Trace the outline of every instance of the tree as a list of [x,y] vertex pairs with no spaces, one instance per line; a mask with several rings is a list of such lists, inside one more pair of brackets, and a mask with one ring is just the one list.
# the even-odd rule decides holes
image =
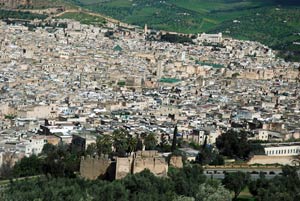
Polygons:
[[104,201],[112,200],[117,201],[128,201],[129,193],[125,188],[126,187],[119,182],[114,182],[106,185],[99,189],[98,196],[93,200]]
[[130,200],[136,201],[143,200],[162,200],[171,201],[174,196],[174,185],[172,181],[170,179],[166,178],[160,178],[154,175],[147,169],[135,175],[129,175],[125,177],[122,181],[127,190],[131,192],[129,199]]
[[175,125],[173,136],[172,144],[171,151],[174,152],[176,150],[177,146],[177,136],[178,132],[177,125]]
[[274,179],[266,179],[264,175],[261,175],[259,179],[250,182],[248,186],[249,186],[249,190],[251,193],[257,200],[262,201],[270,201],[268,200],[277,201],[283,200],[286,201],[293,201],[300,200],[300,179],[298,175],[298,171],[297,167],[288,166],[284,166],[282,169],[282,176],[278,176],[273,178]]
[[[52,150],[53,148],[52,146],[47,146],[48,148],[47,149],[45,148],[43,152],[47,153],[45,159],[43,160],[42,167],[42,171],[49,179],[49,176],[58,177],[73,177],[77,176],[73,173],[79,171],[81,154],[80,152],[74,152],[69,145],[61,143],[56,146],[53,147],[56,148],[52,151],[45,151],[46,150]],[[50,147],[52,148],[48,149]]]
[[231,197],[230,192],[223,187],[218,180],[210,180],[210,181],[200,185],[196,197],[196,201],[231,201]]
[[250,178],[250,175],[239,171],[240,172],[236,172],[230,173],[225,175],[225,177],[222,182],[226,189],[227,188],[229,190],[234,192],[234,200],[236,200],[241,191],[246,187],[249,182]]
[[161,135],[161,141],[158,147],[161,152],[171,152],[171,145],[170,145],[168,140],[165,135]]
[[12,161],[10,158],[10,160],[3,162],[2,166],[0,168],[0,179],[8,179],[13,177],[13,172]]
[[113,146],[115,149],[116,154],[119,156],[126,156],[127,151],[129,146],[128,144],[128,140],[127,140],[129,133],[124,129],[117,129],[119,130],[115,130],[112,135],[113,142]]
[[22,158],[20,161],[16,163],[13,169],[14,176],[16,177],[20,177],[31,176],[41,174],[42,170],[41,168],[42,166],[42,160],[40,159],[35,155],[30,155],[32,156]]
[[128,146],[127,153],[131,154],[132,152],[136,151],[137,147],[138,139],[136,137],[132,137],[130,134],[127,138],[128,143],[127,141]]
[[248,187],[251,194],[256,197],[257,196],[258,196],[260,190],[261,192],[261,189],[268,189],[270,185],[269,184],[269,180],[266,179],[264,174],[260,174],[260,175],[259,179],[251,181],[250,183],[249,181]]
[[175,191],[178,195],[182,195],[190,197],[195,197],[198,191],[199,185],[205,182],[206,181],[206,177],[207,176],[203,175],[203,170],[201,166],[197,165],[192,165],[190,166],[185,166],[181,169],[177,169],[175,168],[168,172],[169,177],[171,178],[174,183],[175,187]]
[[107,155],[112,153],[112,149],[113,141],[112,137],[109,135],[103,135],[99,137],[98,137],[96,141],[97,152],[99,156],[104,155],[102,154],[106,155],[107,153]]
[[297,155],[293,157],[293,159],[292,163],[296,166],[300,167],[300,155]]
[[201,148],[196,158],[196,162],[202,165],[208,165],[206,164],[213,165],[224,165],[224,160],[222,156],[210,146],[204,146],[206,147],[201,147]]
[[86,154],[89,155],[93,156],[94,155],[97,153],[97,147],[96,143],[93,143],[89,144],[86,150]]
[[220,135],[216,140],[216,145],[222,155],[241,159],[247,159],[250,153],[250,144],[247,139],[248,133],[244,131],[238,132],[231,130],[230,130]]
[[146,151],[147,150],[152,150],[156,149],[157,144],[157,140],[154,133],[149,133],[144,139],[144,143]]
[[57,148],[55,145],[47,143],[47,144],[44,145],[42,150],[42,154],[48,155],[49,154],[55,151]]

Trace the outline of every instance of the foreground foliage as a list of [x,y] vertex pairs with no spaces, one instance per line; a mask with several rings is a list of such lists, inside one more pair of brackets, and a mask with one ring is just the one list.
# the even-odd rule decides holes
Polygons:
[[196,166],[188,166],[182,169],[175,169],[171,170],[170,178],[162,178],[154,176],[148,169],[138,174],[133,175],[129,175],[123,179],[111,182],[99,180],[89,181],[78,178],[49,178],[48,180],[44,177],[35,179],[12,182],[6,188],[2,193],[3,201],[19,201],[46,200],[44,201],[57,200],[72,201],[76,200],[107,201],[139,201],[164,200],[168,201],[179,200],[193,200],[198,201],[223,200],[229,200],[231,194],[217,181],[207,180],[203,174],[201,168],[195,165]]

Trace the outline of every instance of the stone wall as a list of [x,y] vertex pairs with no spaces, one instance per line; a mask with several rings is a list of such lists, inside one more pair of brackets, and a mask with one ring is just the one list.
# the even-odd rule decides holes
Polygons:
[[111,160],[104,158],[99,158],[97,155],[95,158],[88,156],[87,157],[83,157],[81,158],[80,169],[80,175],[84,178],[94,180],[98,178],[98,177],[103,178],[105,177],[109,170],[108,170],[111,165]]
[[168,165],[166,163],[165,159],[160,157],[141,158],[138,157],[134,160],[132,172],[134,174],[141,172],[146,169],[149,169],[154,175],[159,176],[167,176]]
[[248,163],[249,165],[258,164],[266,165],[269,164],[273,164],[290,165],[295,165],[293,164],[294,158],[291,156],[272,156],[260,155],[256,155],[252,157]]
[[153,151],[139,151],[137,152],[133,155],[129,157],[123,158],[118,157],[116,163],[116,168],[115,179],[120,179],[124,177],[128,174],[133,174],[138,173],[144,170],[145,169],[149,169],[154,175],[159,176],[167,176],[168,166],[168,165],[163,157],[159,156],[157,151],[155,150]]
[[131,156],[127,157],[117,157],[115,162],[110,160],[111,159],[97,157],[93,158],[89,156],[87,157],[82,157],[80,165],[80,173],[83,178],[89,179],[93,180],[99,178],[97,177],[104,178],[110,178],[121,179],[129,174],[133,174],[138,173],[148,168],[154,175],[159,176],[167,176],[168,165],[163,157],[159,156],[157,151],[139,151]]
[[171,156],[170,159],[169,165],[170,165],[177,168],[181,168],[183,167],[182,156]]
[[116,166],[116,168],[115,179],[119,179],[124,178],[124,177],[132,172],[132,165],[133,159],[132,157],[128,157],[124,158],[117,157]]
[[138,151],[135,153],[135,157],[148,157],[146,158],[153,157],[158,157],[159,155],[158,156],[158,151],[156,150],[150,150],[146,151]]

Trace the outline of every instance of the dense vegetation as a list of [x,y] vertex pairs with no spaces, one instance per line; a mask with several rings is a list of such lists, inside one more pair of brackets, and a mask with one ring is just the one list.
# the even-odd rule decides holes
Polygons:
[[10,18],[21,19],[30,20],[39,19],[43,19],[47,18],[47,15],[40,14],[36,14],[28,12],[29,11],[24,12],[20,11],[16,11],[2,10],[0,8],[0,19],[6,19]]
[[169,178],[160,178],[155,176],[147,170],[135,175],[129,175],[121,180],[110,182],[100,180],[92,181],[88,181],[77,178],[72,179],[68,178],[47,179],[43,177],[34,179],[11,182],[3,192],[2,200],[12,201],[53,200],[57,200],[72,201],[77,200],[118,201],[141,201],[139,200],[147,201],[162,200],[167,201],[187,199],[201,201],[207,200],[222,201],[230,200],[230,193],[217,181],[211,180],[207,180],[203,174],[201,168],[197,166],[188,166],[182,169],[173,169],[170,171]]
[[66,13],[60,16],[59,17],[59,18],[64,19],[72,19],[78,21],[83,24],[92,25],[100,26],[106,23],[106,20],[103,18],[95,16],[90,15],[86,13],[80,12],[82,13],[74,13],[70,12],[72,13]]
[[252,195],[259,201],[283,201],[281,200],[288,201],[295,201],[300,200],[300,188],[299,169],[296,167],[293,167],[287,166],[283,168],[283,176],[279,177],[276,177],[270,180],[268,180],[263,176],[265,175],[261,175],[260,179],[259,179],[255,181],[251,181],[249,184],[249,189]]
[[192,39],[188,37],[184,36],[183,36],[172,34],[167,33],[167,34],[161,36],[161,41],[166,41],[172,43],[192,43]]
[[239,200],[238,197],[242,190],[247,188],[257,201],[298,201],[300,193],[300,181],[297,167],[287,166],[283,167],[283,175],[267,180],[262,173],[258,180],[251,180],[248,174],[241,172],[231,173],[227,174],[221,182],[207,178],[203,175],[201,167],[196,165],[189,165],[181,169],[170,168],[168,178],[162,178],[154,176],[148,169],[142,172],[134,175],[129,175],[122,179],[111,182],[103,180],[88,181],[77,177],[73,178],[65,177],[43,177],[43,176],[16,181],[12,181],[0,191],[1,200],[7,201],[56,200],[72,201],[76,200],[107,201],[111,200],[118,201],[141,201],[139,200],[148,201],[156,200],[171,201],[181,201],[185,200],[192,201],[222,201]]

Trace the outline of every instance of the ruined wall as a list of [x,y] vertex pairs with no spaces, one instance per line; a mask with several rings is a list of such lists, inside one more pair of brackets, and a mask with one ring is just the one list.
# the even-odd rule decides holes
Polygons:
[[121,179],[123,178],[128,174],[132,172],[132,166],[133,158],[131,157],[122,158],[118,157],[116,163],[116,168],[115,179]]
[[146,151],[138,151],[135,153],[135,157],[158,157],[159,155],[158,156],[158,151],[156,150],[148,150]]
[[104,178],[110,178],[121,179],[129,174],[133,174],[141,172],[145,169],[149,169],[154,175],[159,176],[167,176],[168,165],[163,157],[159,156],[157,151],[139,151],[131,156],[127,157],[117,157],[115,162],[110,160],[111,159],[97,157],[93,158],[89,156],[87,157],[82,157],[80,165],[80,175],[84,178],[93,180],[99,178],[97,177]]
[[154,175],[159,176],[167,176],[168,166],[164,158],[158,157],[149,158],[136,158],[134,161],[132,173],[135,174],[141,172],[145,169],[149,169]]
[[98,178],[99,177],[105,177],[106,173],[108,172],[108,168],[109,168],[112,162],[108,159],[104,158],[100,158],[96,156],[97,157],[93,158],[89,156],[85,157],[83,157],[81,158],[80,169],[80,175],[84,178],[94,180]]
[[169,164],[174,167],[178,168],[182,168],[183,167],[182,156],[171,156]]
[[154,174],[157,176],[167,176],[168,166],[168,165],[163,157],[159,156],[157,151],[153,151],[139,151],[137,152],[132,156],[124,158],[119,158],[118,156],[116,163],[116,168],[115,179],[120,179],[124,177],[128,174],[133,174],[138,173],[144,170],[144,169],[148,169]]

